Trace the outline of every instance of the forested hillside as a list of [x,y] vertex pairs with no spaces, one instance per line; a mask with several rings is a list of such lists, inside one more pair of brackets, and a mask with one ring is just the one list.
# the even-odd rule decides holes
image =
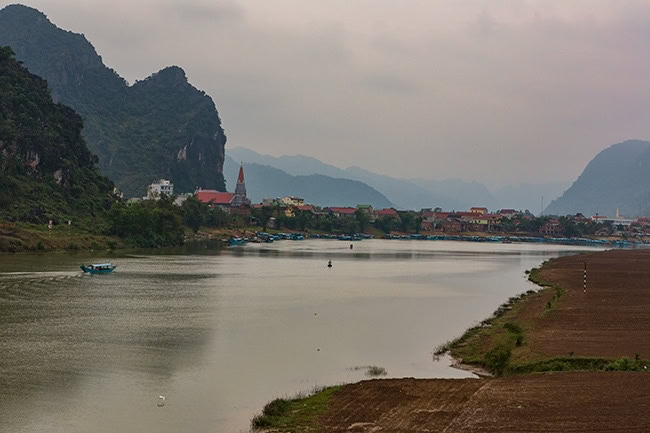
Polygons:
[[46,81],[28,72],[16,59],[10,47],[0,47],[0,219],[44,223],[51,219],[61,223],[72,218],[77,224],[81,218],[88,225],[106,215],[112,204],[112,182],[99,174],[95,164],[97,160],[88,149],[81,134],[82,128],[82,118],[70,108],[53,102]]
[[64,103],[79,112],[84,120],[83,134],[91,151],[98,155],[101,172],[110,178],[129,196],[143,196],[148,184],[161,177],[170,178],[174,183],[177,192],[191,192],[198,186],[224,190],[222,170],[226,138],[215,105],[209,96],[189,84],[185,73],[180,67],[168,67],[131,86],[113,70],[107,67],[85,36],[60,29],[50,22],[43,13],[23,5],[12,5],[0,10],[0,44],[12,46],[17,58],[32,72],[46,79],[55,101]]

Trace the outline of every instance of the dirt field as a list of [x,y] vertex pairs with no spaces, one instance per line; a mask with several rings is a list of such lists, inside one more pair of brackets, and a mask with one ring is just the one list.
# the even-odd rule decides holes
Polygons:
[[[539,319],[527,337],[533,351],[551,356],[567,356],[571,351],[576,356],[585,356],[612,358],[633,357],[638,354],[643,358],[650,358],[650,280],[650,250],[614,250],[598,253],[560,258],[553,261],[552,265],[541,270],[540,276],[568,290],[553,309]],[[586,260],[588,267],[588,292],[583,293],[583,265]]]
[[429,432],[467,433],[562,432],[650,432],[650,374],[618,372],[591,372],[587,373],[550,373],[492,379],[434,380],[395,379],[366,381],[347,386],[332,397],[328,410],[320,419],[321,431],[329,433],[348,432],[380,432],[384,433]]

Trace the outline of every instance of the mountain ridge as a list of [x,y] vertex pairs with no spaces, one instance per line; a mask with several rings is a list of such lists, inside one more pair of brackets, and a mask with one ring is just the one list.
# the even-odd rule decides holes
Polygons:
[[583,213],[587,216],[598,214],[608,216],[614,216],[617,210],[622,214],[631,216],[650,215],[650,141],[636,140],[627,140],[610,146],[601,151],[590,161],[577,179],[563,195],[550,203],[543,213],[561,215]]
[[0,47],[0,219],[41,224],[51,221],[61,223],[73,219],[78,226],[83,219],[86,224],[102,225],[101,217],[106,215],[114,200],[112,182],[99,174],[96,166],[97,158],[88,150],[81,133],[83,124],[80,116],[69,107],[54,103],[46,82],[41,78],[29,72],[16,59],[10,47]]
[[417,178],[409,179],[402,179],[372,172],[357,166],[350,166],[344,169],[322,162],[315,158],[303,155],[287,155],[277,156],[260,154],[250,149],[239,146],[227,149],[227,154],[239,161],[254,162],[281,169],[292,175],[303,174],[323,174],[334,177],[357,180],[367,184],[383,194],[400,209],[416,209],[438,207],[448,210],[460,210],[475,206],[485,206],[492,210],[504,208],[514,208],[539,212],[540,197],[544,196],[547,200],[559,196],[568,186],[566,182],[555,182],[544,184],[507,185],[492,192],[484,185],[476,181],[467,181],[460,179],[448,179],[438,180]]
[[[394,206],[389,199],[373,188],[361,182],[347,179],[336,178],[318,174],[294,176],[274,167],[255,163],[243,163],[248,196],[254,203],[259,203],[265,198],[273,198],[291,195],[299,196],[309,203],[320,206],[355,206],[359,204],[369,204],[376,208],[386,208]],[[224,165],[224,175],[229,185],[235,185],[238,174],[240,164],[226,154]]]
[[10,5],[0,10],[0,44],[12,46],[17,58],[33,73],[47,80],[55,101],[64,103],[79,112],[84,120],[83,134],[89,147],[99,158],[100,169],[116,183],[127,196],[141,196],[150,182],[161,177],[171,178],[178,192],[191,192],[198,186],[225,191],[222,171],[226,138],[215,104],[208,95],[190,84],[183,69],[177,66],[166,67],[131,86],[112,69],[104,65],[102,58],[84,35],[60,29],[50,21],[43,12],[23,5]]

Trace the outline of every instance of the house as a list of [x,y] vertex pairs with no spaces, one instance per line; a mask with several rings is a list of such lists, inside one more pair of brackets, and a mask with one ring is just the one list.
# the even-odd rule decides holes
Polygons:
[[470,209],[470,213],[474,214],[478,214],[480,215],[488,213],[488,209],[485,207],[473,207]]
[[173,195],[173,189],[174,185],[169,180],[162,179],[149,185],[147,189],[147,200],[159,200],[162,195],[171,196]]
[[500,215],[505,218],[511,219],[521,214],[521,213],[517,211],[514,209],[502,209],[497,213]]
[[342,217],[354,217],[356,212],[356,208],[346,207],[332,207],[328,208],[329,213],[335,217],[339,218]]
[[314,206],[312,205],[299,205],[301,206],[296,206],[295,209],[300,212],[313,213],[314,213]]
[[581,213],[577,213],[572,219],[577,223],[583,223],[587,221],[587,218]]
[[212,207],[229,208],[233,205],[233,201],[235,194],[227,192],[221,192],[214,190],[204,190],[200,188],[196,190],[194,196],[201,202],[209,205]]
[[552,236],[558,236],[563,234],[563,230],[560,224],[560,221],[556,219],[550,219],[544,223],[541,227],[539,231],[542,234]]
[[457,219],[446,219],[438,222],[437,224],[439,228],[442,232],[453,233],[458,233],[464,231],[465,226],[463,222]]
[[393,208],[384,208],[386,209],[381,209],[374,212],[376,217],[379,218],[384,217],[384,216],[397,218],[398,216],[398,212]]
[[278,200],[279,204],[282,206],[291,206],[295,207],[305,205],[305,201],[302,198],[294,196],[286,196]]
[[436,212],[434,212],[430,210],[423,210],[421,211],[421,215],[423,222],[424,223],[434,224],[436,217]]

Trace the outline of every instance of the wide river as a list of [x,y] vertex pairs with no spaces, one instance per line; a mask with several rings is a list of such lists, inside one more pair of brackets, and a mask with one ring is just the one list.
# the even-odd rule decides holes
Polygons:
[[[349,248],[349,243],[327,239],[256,244],[221,250],[170,251],[165,254],[138,254],[110,257],[88,254],[0,255],[0,432],[95,433],[219,433],[248,431],[249,420],[268,400],[320,386],[362,380],[366,371],[354,367],[374,365],[387,369],[388,377],[466,377],[470,374],[449,367],[449,360],[433,361],[432,349],[491,314],[507,298],[531,288],[523,272],[551,257],[578,252],[586,248],[531,244],[497,244],[437,241],[365,240]],[[111,275],[81,276],[79,263],[110,260],[119,267]],[[157,407],[159,394],[167,397],[165,407]],[[325,265],[330,258],[334,262],[331,270]]]

